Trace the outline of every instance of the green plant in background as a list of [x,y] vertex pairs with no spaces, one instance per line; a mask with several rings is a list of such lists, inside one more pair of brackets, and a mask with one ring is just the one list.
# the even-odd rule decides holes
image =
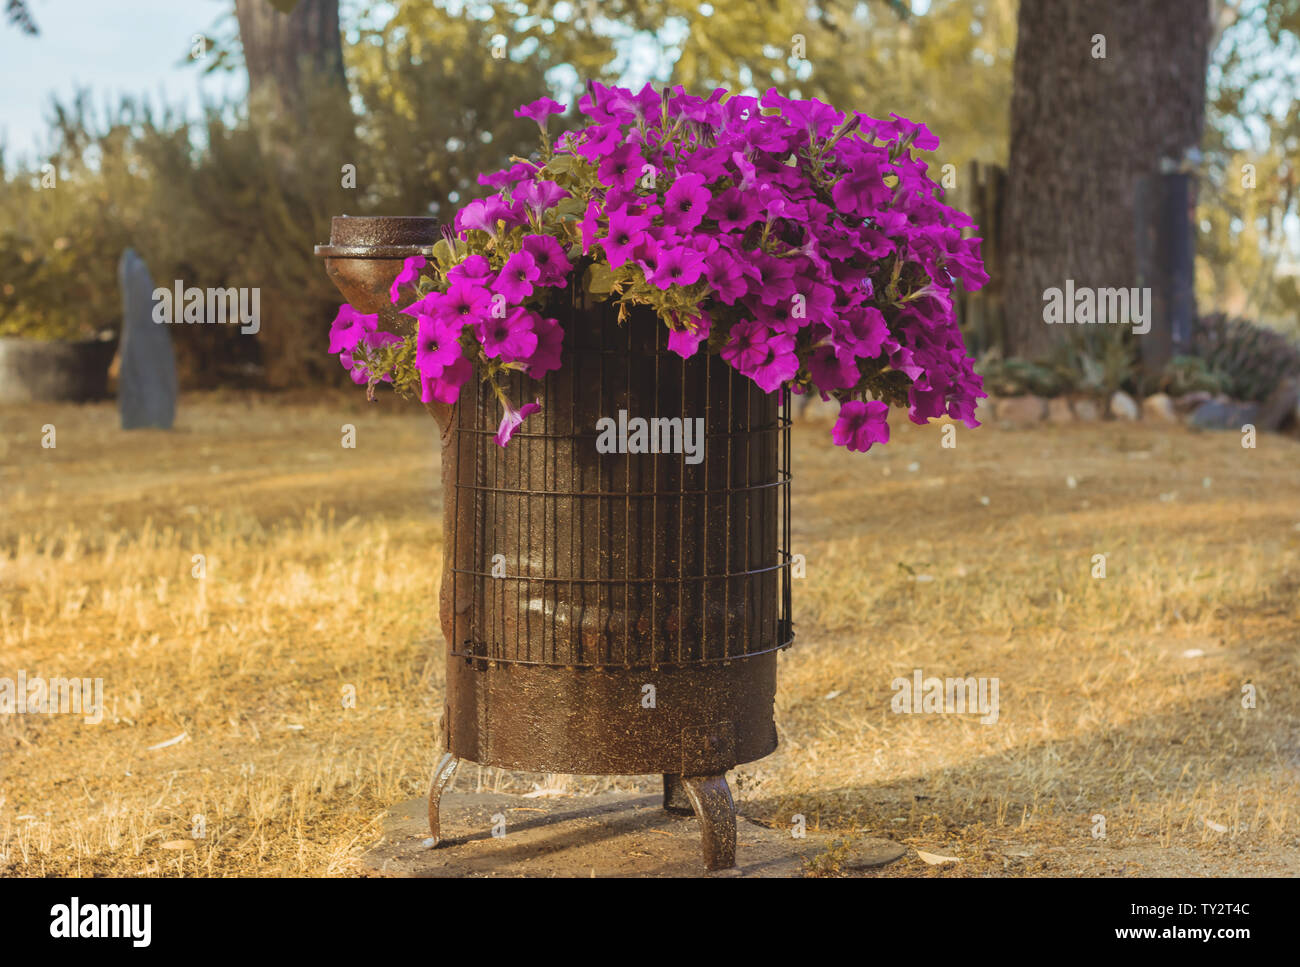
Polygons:
[[1180,355],[1174,357],[1166,367],[1158,382],[1159,389],[1174,397],[1196,392],[1208,392],[1216,395],[1223,392],[1223,379],[1216,373],[1211,370],[1207,361],[1197,356]]
[[1133,387],[1136,379],[1136,359],[1132,342],[1128,335],[1128,327],[1108,327],[1095,327],[1099,332],[1090,332],[1087,327],[1070,333],[1070,338],[1056,346],[1047,364],[1076,392],[1103,398],[1108,397],[1118,390]]
[[0,335],[42,339],[92,338],[105,329],[116,329],[121,315],[115,267],[121,251],[133,241],[148,186],[131,175],[125,130],[137,120],[129,105],[116,108],[99,137],[87,131],[85,95],[67,107],[56,105],[51,121],[59,147],[41,167],[8,171],[0,164],[0,258],[7,269],[0,287]]
[[983,377],[985,389],[990,395],[1001,396],[1037,395],[1050,397],[1059,395],[1069,387],[1059,373],[1047,365],[1015,357],[1004,359],[994,350],[984,355],[976,366],[976,370]]
[[984,378],[986,389],[990,394],[1000,396],[1034,395],[1050,397],[1066,394],[1079,394],[1105,398],[1119,389],[1133,386],[1135,378],[1135,360],[1130,342],[1117,332],[1107,338],[1099,339],[1076,335],[1055,347],[1048,358],[1029,360],[1017,357],[1003,358],[997,349],[986,351],[975,368]]
[[1283,378],[1300,375],[1300,347],[1277,331],[1259,326],[1247,320],[1229,317],[1221,312],[1200,318],[1195,339],[1195,353],[1218,379],[1224,393],[1233,398],[1245,401],[1261,401],[1269,397]]

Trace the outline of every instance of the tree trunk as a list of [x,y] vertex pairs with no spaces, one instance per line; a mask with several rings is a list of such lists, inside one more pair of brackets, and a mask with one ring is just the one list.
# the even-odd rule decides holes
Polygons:
[[235,8],[249,81],[249,105],[254,117],[279,118],[301,113],[314,87],[325,84],[336,88],[346,104],[346,90],[337,0],[299,0],[288,13],[280,12],[291,5],[285,0],[236,0]]
[[1074,279],[1075,287],[1131,287],[1136,285],[1135,188],[1138,175],[1158,173],[1162,157],[1181,160],[1189,149],[1200,147],[1205,109],[1205,85],[1211,18],[1206,0],[1021,0],[1014,71],[1010,155],[1003,244],[1005,257],[1007,354],[1041,358],[1073,328],[1044,323],[1044,292]]

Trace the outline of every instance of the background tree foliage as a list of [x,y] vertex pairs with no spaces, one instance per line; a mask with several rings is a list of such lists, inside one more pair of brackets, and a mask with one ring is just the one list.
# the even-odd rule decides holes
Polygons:
[[1197,277],[1199,301],[1235,315],[1252,317],[1294,335],[1300,335],[1300,225],[1300,182],[1296,168],[1300,142],[1300,0],[1235,0],[1221,4],[1219,31],[1208,78],[1208,120],[1200,195]]
[[[535,147],[533,124],[513,118],[513,107],[546,93],[570,102],[590,77],[608,82],[680,84],[692,91],[777,89],[876,114],[898,113],[926,122],[943,141],[933,166],[1007,161],[1018,0],[598,0],[349,2],[340,6],[346,102],[329,81],[302,84],[287,109],[263,111],[247,103],[214,104],[202,117],[183,118],[130,101],[96,115],[84,99],[52,109],[49,156],[13,165],[0,150],[0,257],[19,267],[0,288],[0,327],[55,336],[114,325],[120,308],[114,268],[125,245],[141,250],[160,285],[178,278],[197,286],[260,286],[264,329],[255,339],[212,325],[174,330],[187,386],[249,378],[280,386],[342,378],[322,348],[322,335],[339,302],[310,248],[328,235],[331,214],[449,214],[482,190],[476,177]],[[1298,302],[1293,281],[1277,283],[1276,266],[1285,268],[1284,215],[1295,219],[1294,170],[1297,142],[1295,31],[1300,24],[1300,0],[1224,0],[1210,71],[1198,282],[1204,304],[1294,325]],[[241,19],[232,0],[209,34],[201,69],[246,71],[239,33],[254,6],[288,6],[281,0],[239,0]],[[314,22],[328,22],[335,0],[305,0]],[[46,162],[59,171],[58,191],[37,188]],[[286,13],[259,11],[272,36]],[[1241,165],[1255,164],[1256,188],[1242,187]],[[345,165],[355,168],[355,187],[344,187]]]

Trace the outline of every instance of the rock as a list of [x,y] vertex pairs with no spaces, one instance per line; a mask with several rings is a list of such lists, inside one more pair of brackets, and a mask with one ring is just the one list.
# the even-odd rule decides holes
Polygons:
[[1046,416],[1047,405],[1046,400],[1038,396],[1028,395],[1000,399],[997,404],[996,415],[998,421],[1021,425],[1039,422]]
[[1175,400],[1175,408],[1181,414],[1186,414],[1190,413],[1203,403],[1213,398],[1212,394],[1206,391],[1196,391],[1184,394]]
[[143,261],[132,249],[126,249],[119,262],[118,275],[123,301],[123,314],[119,384],[119,406],[122,429],[150,427],[170,429],[174,420],[178,386],[169,326],[153,322],[153,293],[155,286]]
[[1096,400],[1086,397],[1079,397],[1072,400],[1072,409],[1076,420],[1082,422],[1095,422],[1102,418],[1101,408]]
[[1216,399],[1203,402],[1192,414],[1189,421],[1190,425],[1204,429],[1240,430],[1243,425],[1249,424],[1255,425],[1259,414],[1259,405],[1254,403],[1226,402]]
[[1047,421],[1054,424],[1066,424],[1074,422],[1074,414],[1068,399],[1064,397],[1055,397],[1048,400],[1047,407]]
[[1142,402],[1142,414],[1144,419],[1167,423],[1178,423],[1178,417],[1173,400],[1167,394],[1157,393],[1145,398]]
[[1300,409],[1300,378],[1292,377],[1281,381],[1274,391],[1262,405],[1258,417],[1258,428],[1265,431],[1276,432],[1287,428],[1295,420]]
[[1115,391],[1110,400],[1109,410],[1112,417],[1119,420],[1130,421],[1137,421],[1140,416],[1138,405],[1132,397],[1123,391]]

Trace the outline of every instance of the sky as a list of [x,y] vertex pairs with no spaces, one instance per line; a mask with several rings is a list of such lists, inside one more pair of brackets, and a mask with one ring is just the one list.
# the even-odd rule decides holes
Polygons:
[[229,0],[28,0],[40,34],[33,38],[5,22],[0,22],[0,122],[0,141],[12,159],[35,154],[45,141],[52,94],[69,101],[79,88],[91,88],[95,110],[126,95],[147,97],[156,108],[164,102],[196,114],[204,96],[211,100],[242,93],[246,84],[242,72],[221,72],[205,76],[198,66],[183,64],[196,33],[208,34],[233,5]]

